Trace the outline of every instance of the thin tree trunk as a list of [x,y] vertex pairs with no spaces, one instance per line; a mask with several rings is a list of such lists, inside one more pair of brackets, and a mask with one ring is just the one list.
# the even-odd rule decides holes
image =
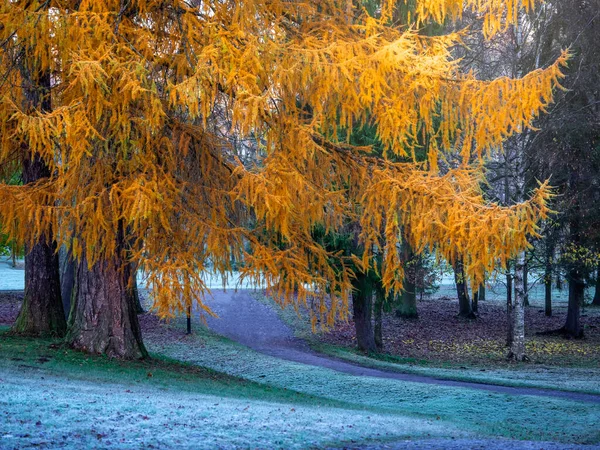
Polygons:
[[479,291],[479,296],[478,300],[481,301],[485,301],[486,299],[486,290],[485,283],[483,283],[479,288],[478,293]]
[[357,345],[360,350],[366,352],[376,352],[377,348],[375,343],[372,322],[372,309],[373,283],[369,276],[359,271],[353,281],[353,291],[352,295],[353,309],[353,316],[355,325]]
[[16,241],[13,240],[11,247],[11,251],[12,265],[13,268],[16,268],[16,258],[18,250],[17,244]]
[[120,251],[122,247],[117,247],[117,253],[109,260],[99,261],[90,268],[84,255],[78,265],[70,319],[68,341],[72,347],[91,353],[104,354],[110,357],[126,359],[135,359],[147,357],[147,352],[144,346],[134,303],[128,285],[131,269],[130,265],[123,260]]
[[[50,335],[63,336],[66,331],[66,324],[64,311],[61,298],[58,257],[52,229],[48,231],[36,241],[25,246],[25,296],[17,319],[12,329],[13,333],[28,335]],[[24,107],[25,111],[38,110],[48,113],[51,109],[50,90],[50,71],[43,71],[38,67],[26,67],[22,65],[21,69],[24,87]],[[31,155],[28,147],[24,143],[22,148],[23,168],[23,180],[24,184],[34,183],[50,176],[50,170],[42,159],[39,154]]]
[[597,270],[595,288],[595,292],[592,304],[596,306],[600,306],[600,265],[599,263]]
[[385,300],[385,292],[382,286],[378,286],[375,293],[374,316],[375,321],[374,328],[374,336],[375,344],[379,352],[383,350],[382,323],[382,318],[383,308]]
[[141,314],[145,313],[140,298],[139,294],[139,290],[137,280],[137,268],[134,263],[130,263],[131,280],[129,282],[129,293],[132,297],[132,301],[135,307],[136,314]]
[[507,323],[507,346],[510,347],[512,346],[513,334],[513,314],[512,291],[512,275],[510,267],[510,263],[507,263],[506,283],[507,287],[506,297]]
[[530,306],[528,291],[529,293],[528,278],[529,266],[528,264],[527,255],[526,252],[524,258],[523,274],[523,278],[524,300],[524,306]]
[[468,293],[468,290],[466,282],[466,277],[464,271],[464,266],[462,258],[457,258],[457,259],[453,267],[457,292],[459,303],[459,312],[458,316],[460,317],[472,319],[476,317],[472,310],[472,308]]
[[526,361],[525,348],[525,314],[524,305],[525,295],[523,277],[525,266],[525,257],[524,252],[520,252],[515,267],[515,299],[512,312],[513,320],[513,334],[509,357],[519,361]]
[[549,245],[546,252],[545,271],[544,277],[545,291],[545,315],[549,317],[552,316],[552,258],[553,250]]
[[70,311],[71,300],[75,282],[76,263],[73,259],[70,251],[63,247],[59,252],[60,284],[61,282],[61,294],[64,311],[68,320],[68,315]]

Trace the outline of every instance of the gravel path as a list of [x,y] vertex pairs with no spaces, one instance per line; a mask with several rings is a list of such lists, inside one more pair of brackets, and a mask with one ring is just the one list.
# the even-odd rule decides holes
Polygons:
[[600,403],[600,396],[596,395],[545,389],[509,387],[496,385],[438,379],[424,376],[391,372],[360,366],[319,354],[311,350],[305,342],[295,337],[293,332],[278,316],[272,308],[258,301],[251,295],[252,291],[243,290],[236,292],[213,291],[213,300],[207,303],[220,318],[207,317],[209,328],[218,333],[262,353],[286,360],[322,367],[357,376],[367,376],[455,387],[476,389],[511,395],[528,395],[554,397],[577,401]]

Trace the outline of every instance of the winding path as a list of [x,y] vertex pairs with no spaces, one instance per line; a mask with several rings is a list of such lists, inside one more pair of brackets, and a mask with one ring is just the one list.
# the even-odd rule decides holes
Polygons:
[[255,299],[248,290],[234,291],[213,291],[213,299],[208,303],[214,312],[218,314],[219,318],[208,317],[207,321],[210,328],[217,333],[236,341],[259,352],[282,359],[327,368],[352,375],[384,378],[412,382],[482,390],[511,395],[527,395],[553,397],[577,401],[600,403],[600,395],[588,394],[547,389],[512,387],[480,383],[448,380],[425,376],[392,372],[360,366],[316,353],[302,340],[295,337],[293,332],[279,317],[276,311]]

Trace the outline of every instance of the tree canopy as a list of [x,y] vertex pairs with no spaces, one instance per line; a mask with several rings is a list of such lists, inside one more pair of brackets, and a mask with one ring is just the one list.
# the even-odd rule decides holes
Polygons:
[[[426,23],[458,19],[465,8],[484,16],[486,37],[516,21],[516,10],[533,7],[533,1],[419,0],[406,25],[394,24],[394,2],[387,2],[372,15],[354,2],[333,0],[294,2],[279,0],[218,1],[147,0],[3,1],[0,7],[0,166],[4,172],[37,154],[49,168],[49,176],[23,186],[0,184],[0,218],[5,232],[21,242],[35,239],[51,230],[58,242],[72,247],[73,255],[90,266],[118,254],[141,265],[149,275],[156,307],[163,316],[179,313],[196,300],[206,311],[204,274],[208,271],[227,272],[233,255],[244,260],[241,275],[263,281],[285,302],[303,302],[308,295],[332,296],[320,311],[330,319],[346,313],[354,266],[368,271],[376,248],[385,255],[380,269],[385,288],[400,290],[403,278],[397,245],[406,238],[417,251],[431,245],[451,261],[459,252],[469,256],[464,268],[475,285],[482,282],[484,274],[527,246],[527,237],[536,233],[536,222],[547,215],[548,185],[542,183],[527,202],[506,208],[487,202],[481,190],[482,174],[475,162],[509,136],[527,129],[552,100],[552,91],[559,83],[566,53],[549,66],[516,79],[477,80],[473,73],[463,73],[452,49],[461,44],[461,31],[427,37],[418,30]],[[332,231],[349,218],[358,220],[364,257],[332,265],[335,256],[313,239],[311,232],[318,225]],[[24,99],[29,73],[50,75],[51,109],[27,108]],[[374,158],[369,147],[351,146],[348,134],[358,123],[375,127],[384,158]],[[233,133],[256,144],[253,164],[244,164],[226,136]],[[428,162],[394,162],[394,156],[409,156],[424,148]],[[459,150],[463,164],[449,169],[444,154]]]

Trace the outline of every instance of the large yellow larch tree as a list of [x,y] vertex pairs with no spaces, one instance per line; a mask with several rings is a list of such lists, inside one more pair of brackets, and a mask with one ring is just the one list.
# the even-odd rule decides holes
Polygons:
[[[228,272],[232,255],[244,261],[241,275],[264,281],[283,303],[305,302],[308,295],[320,295],[323,318],[346,317],[354,272],[369,270],[376,247],[385,255],[380,270],[386,289],[401,289],[402,269],[397,251],[401,226],[406,223],[413,249],[435,246],[450,261],[458,250],[470,256],[465,268],[473,283],[480,283],[484,274],[527,245],[526,237],[536,231],[536,221],[547,214],[548,187],[542,184],[528,202],[507,209],[486,203],[478,187],[479,175],[467,163],[528,126],[551,100],[565,56],[549,67],[516,80],[477,81],[471,73],[462,73],[450,49],[460,43],[460,33],[430,37],[419,34],[419,27],[430,21],[442,22],[459,16],[466,6],[486,17],[485,32],[491,35],[512,20],[514,8],[532,7],[531,1],[419,0],[410,26],[395,27],[388,24],[394,2],[387,2],[375,17],[351,2],[334,0],[297,2],[277,0],[224,1],[139,0],[5,1],[0,5],[0,140],[0,166],[38,156],[49,168],[47,176],[23,186],[0,185],[0,219],[5,230],[22,243],[53,235],[59,244],[68,244],[79,263],[68,340],[76,348],[118,357],[145,356],[137,319],[126,294],[129,261],[139,264],[149,275],[155,308],[164,317],[182,312],[195,302],[209,313],[203,276],[207,271]],[[334,230],[349,218],[360,221],[364,257],[339,264],[311,235],[316,224]],[[51,74],[52,111],[23,109],[23,78],[9,57],[15,53]],[[372,158],[369,148],[356,147],[339,138],[341,130],[369,122],[375,126],[386,155],[411,155],[421,142],[428,142],[428,163],[394,163],[391,158]],[[243,137],[256,139],[257,159],[254,165],[243,165],[220,132],[226,122]],[[447,149],[460,149],[465,164],[445,175],[438,174],[437,163]],[[214,112],[226,112],[228,122]]]

